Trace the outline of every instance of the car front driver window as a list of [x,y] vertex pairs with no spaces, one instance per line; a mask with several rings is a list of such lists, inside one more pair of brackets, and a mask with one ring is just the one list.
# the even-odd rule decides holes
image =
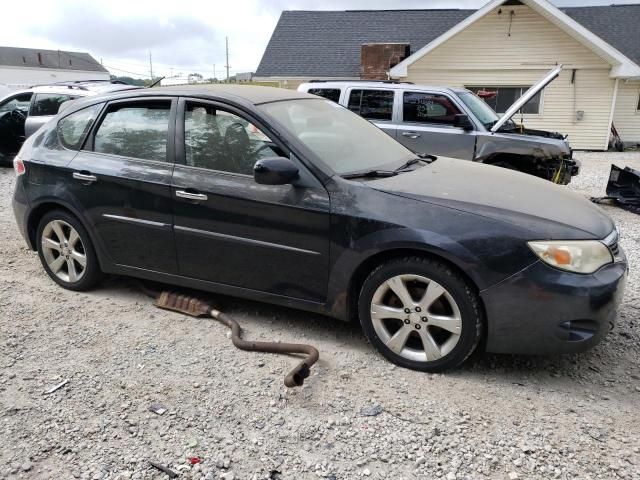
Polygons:
[[29,108],[31,98],[31,94],[22,94],[24,95],[19,95],[6,100],[0,106],[0,113],[10,112],[17,109],[26,112]]
[[252,175],[255,162],[262,158],[282,156],[282,152],[262,131],[250,122],[235,114],[212,106],[192,103],[188,103],[185,112],[185,160],[187,165],[194,167],[246,175]]

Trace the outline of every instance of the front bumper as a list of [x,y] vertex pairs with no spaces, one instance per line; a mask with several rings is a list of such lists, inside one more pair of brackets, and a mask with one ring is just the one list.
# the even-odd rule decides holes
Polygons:
[[487,315],[487,338],[486,351],[495,353],[534,354],[545,355],[549,354],[581,352],[593,347],[608,333],[615,323],[617,308],[622,299],[628,271],[627,261],[621,249],[614,263],[606,266],[591,275],[576,274],[555,269],[539,261],[495,286],[481,292]]

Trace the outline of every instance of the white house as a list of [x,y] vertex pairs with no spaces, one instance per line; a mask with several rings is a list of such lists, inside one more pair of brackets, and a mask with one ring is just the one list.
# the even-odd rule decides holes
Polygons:
[[[607,149],[612,122],[626,143],[640,143],[640,5],[613,5],[597,7],[557,8],[545,0],[493,0],[477,11],[461,10],[348,11],[338,12],[283,12],[256,74],[257,80],[277,81],[283,86],[294,88],[302,81],[333,78],[353,79],[370,78],[369,73],[379,71],[387,78],[424,84],[460,86],[475,90],[488,90],[498,93],[489,103],[502,114],[512,101],[556,64],[565,64],[562,74],[528,105],[521,117],[528,127],[559,131],[569,135],[570,144],[577,149],[602,150]],[[372,44],[385,47],[370,53]],[[385,58],[383,50],[393,53]],[[379,65],[364,64],[376,61]]]
[[0,89],[7,90],[27,87],[31,85],[80,80],[110,80],[110,74],[103,66],[87,53],[37,49],[8,47],[0,47]]

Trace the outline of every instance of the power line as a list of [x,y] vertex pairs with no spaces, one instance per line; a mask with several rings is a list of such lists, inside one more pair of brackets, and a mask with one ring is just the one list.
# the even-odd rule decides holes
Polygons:
[[118,72],[125,73],[132,75],[135,75],[139,77],[149,77],[149,73],[144,73],[134,72],[126,70],[116,68],[108,65],[103,65],[109,70],[114,70]]

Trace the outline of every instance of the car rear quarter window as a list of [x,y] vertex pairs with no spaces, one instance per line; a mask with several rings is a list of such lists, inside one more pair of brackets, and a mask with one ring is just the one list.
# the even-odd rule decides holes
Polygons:
[[57,114],[60,107],[64,102],[77,97],[73,97],[69,95],[59,94],[46,94],[38,93],[35,97],[31,106],[30,115],[33,116],[52,116]]
[[74,150],[79,150],[85,137],[101,108],[103,104],[98,104],[80,110],[60,120],[57,126],[57,132],[60,143],[66,148]]
[[341,91],[340,89],[328,88],[312,88],[308,90],[308,93],[322,97],[332,101],[338,103],[340,99]]
[[394,91],[388,90],[366,90],[356,89],[350,91],[348,106],[349,110],[369,120],[392,120],[393,105],[394,95]]
[[171,101],[152,101],[150,102],[139,102],[113,105],[109,108],[96,132],[94,140],[94,152],[164,162],[168,161],[167,156],[167,144]]
[[461,113],[458,107],[454,104],[450,98],[445,95],[420,92],[405,92],[403,95],[403,121],[405,122],[453,125],[456,115]]

